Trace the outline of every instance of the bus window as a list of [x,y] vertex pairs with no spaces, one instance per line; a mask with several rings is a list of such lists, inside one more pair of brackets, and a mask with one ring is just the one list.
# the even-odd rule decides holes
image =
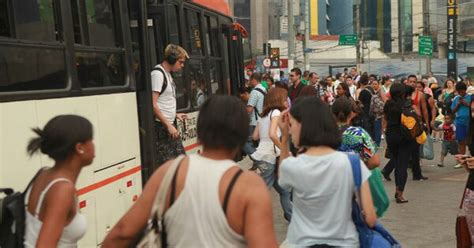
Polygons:
[[210,55],[212,54],[211,41],[211,33],[210,22],[210,18],[209,16],[205,16],[205,20],[204,24],[205,28],[205,34],[206,46],[208,55]]
[[103,53],[81,52],[76,52],[76,66],[81,87],[88,88],[93,87],[97,87],[120,86],[125,84],[124,80],[123,55],[119,53]]
[[202,43],[200,24],[199,13],[196,12],[188,9],[186,9],[186,18],[187,24],[186,33],[187,47],[190,48],[190,53],[194,55],[202,55],[202,48],[203,50]]
[[89,41],[91,46],[116,47],[118,43],[115,37],[115,23],[113,9],[112,0],[96,0],[90,1],[90,0],[85,2],[86,6],[87,19],[89,35]]
[[208,95],[208,89],[204,75],[203,64],[204,63],[202,60],[194,59],[190,59],[187,64],[190,78],[189,79],[191,82],[191,101],[193,108],[197,109],[207,99]]
[[16,38],[20,39],[42,41],[54,41],[59,40],[57,36],[58,32],[57,28],[58,26],[55,22],[56,18],[55,3],[58,1],[48,1],[26,0],[12,0],[15,23]]
[[178,6],[174,5],[170,5],[168,8],[168,20],[169,38],[169,42],[173,44],[181,44],[180,34],[179,23],[179,19],[180,21],[179,15]]
[[9,17],[7,9],[7,0],[0,0],[0,36],[10,37],[11,36],[10,31]]
[[220,60],[212,60],[209,65],[210,82],[212,95],[213,94],[223,94],[225,93],[224,86],[225,85],[223,80],[222,73],[222,66],[221,68],[222,61]]
[[0,92],[26,91],[33,90],[65,89],[67,86],[66,72],[64,60],[64,50],[60,49],[44,48],[45,47],[38,48],[6,46],[0,46]]
[[[82,88],[88,88],[118,86],[124,86],[126,83],[125,76],[125,62],[123,49],[120,48],[121,40],[117,38],[117,32],[116,28],[120,27],[115,17],[117,8],[112,0],[71,0],[74,36],[76,45],[75,48],[75,57],[78,79]],[[88,47],[95,47],[94,52]]]
[[212,53],[210,53],[214,56],[220,56],[220,49],[219,44],[220,36],[217,19],[218,18],[212,17],[210,19],[211,34],[212,46]]

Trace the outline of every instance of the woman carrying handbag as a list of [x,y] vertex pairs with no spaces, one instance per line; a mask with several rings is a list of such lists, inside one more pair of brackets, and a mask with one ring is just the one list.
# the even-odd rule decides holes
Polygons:
[[[138,247],[278,247],[274,232],[270,195],[264,182],[259,176],[251,172],[243,172],[232,160],[246,142],[248,134],[248,115],[243,104],[236,98],[229,96],[212,96],[201,107],[197,124],[197,134],[199,142],[203,145],[203,151],[199,154],[194,154],[166,162],[154,173],[147,183],[140,198],[112,229],[103,242],[102,247],[128,247],[145,227],[145,235]],[[165,187],[170,187],[164,194],[160,193]]]

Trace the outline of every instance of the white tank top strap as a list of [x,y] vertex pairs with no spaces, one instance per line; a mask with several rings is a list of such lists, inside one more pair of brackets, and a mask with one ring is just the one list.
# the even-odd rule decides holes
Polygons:
[[56,178],[47,185],[40,194],[35,211],[34,216],[39,219],[39,213],[41,209],[42,204],[44,199],[44,197],[48,191],[55,183],[63,181],[68,182],[72,184],[72,183],[69,179],[63,178]]

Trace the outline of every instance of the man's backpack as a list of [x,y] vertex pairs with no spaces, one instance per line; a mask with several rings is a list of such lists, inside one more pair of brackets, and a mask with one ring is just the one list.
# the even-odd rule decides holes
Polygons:
[[401,129],[403,137],[409,140],[415,140],[419,144],[424,144],[427,137],[424,128],[423,122],[414,109],[411,105],[411,101],[407,101],[407,102],[403,108],[401,116]]
[[25,199],[26,193],[31,186],[33,182],[42,170],[39,170],[33,178],[29,183],[24,192],[14,192],[14,190],[10,188],[0,188],[0,194],[2,193],[6,195],[6,196],[0,199],[0,247],[5,248],[12,248],[23,247],[23,243],[25,231],[25,224],[26,220],[25,213],[26,209],[25,204]]
[[166,89],[168,84],[167,77],[164,71],[160,66],[157,66],[153,68],[152,71],[158,71],[162,73],[163,75],[163,84],[161,88],[160,92],[157,92],[161,95]]

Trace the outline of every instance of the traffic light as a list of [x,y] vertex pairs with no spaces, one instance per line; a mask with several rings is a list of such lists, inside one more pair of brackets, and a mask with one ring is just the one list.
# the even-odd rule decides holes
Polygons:
[[280,49],[278,48],[272,48],[271,47],[270,52],[271,68],[280,68]]

